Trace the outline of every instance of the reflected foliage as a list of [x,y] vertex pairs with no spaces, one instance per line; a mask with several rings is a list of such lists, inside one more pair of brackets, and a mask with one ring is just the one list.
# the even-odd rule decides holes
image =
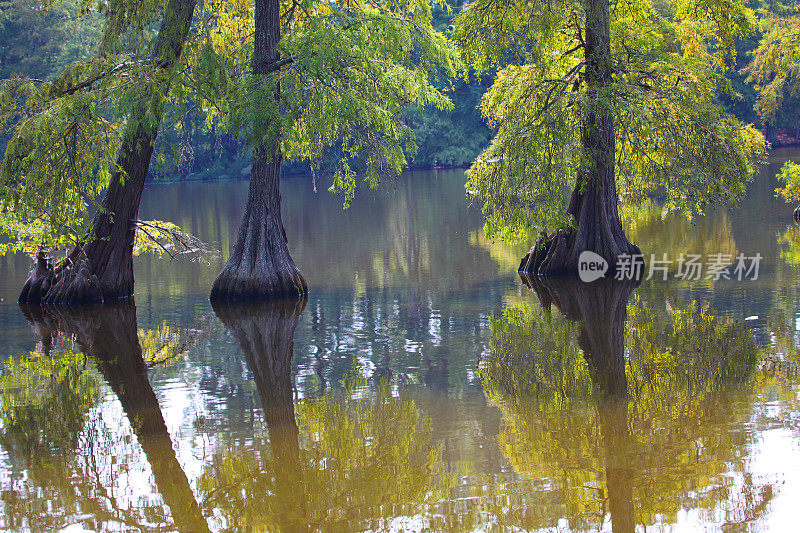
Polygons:
[[269,441],[253,447],[234,446],[216,455],[198,483],[206,506],[222,514],[228,527],[236,530],[289,529],[325,526],[340,531],[386,528],[387,518],[415,514],[424,504],[440,500],[446,479],[438,477],[436,465],[441,461],[441,451],[432,440],[431,423],[412,400],[394,397],[387,386],[379,386],[375,392],[348,393],[341,397],[328,395],[293,403],[290,365],[293,354],[294,331],[306,302],[275,302],[250,306],[243,305],[215,307],[215,311],[237,339],[260,395]]
[[800,265],[800,226],[794,224],[786,227],[785,231],[778,234],[777,238],[780,251],[780,257],[788,264],[792,266]]
[[[28,440],[17,438],[29,447],[37,442],[37,432],[57,441],[54,447],[72,446],[60,453],[43,454],[41,450],[15,454],[24,460],[3,493],[4,526],[37,530],[59,528],[77,521],[94,530],[114,528],[133,529],[174,528],[180,531],[203,532],[208,528],[176,456],[155,394],[148,381],[147,364],[139,339],[141,334],[149,348],[157,345],[156,360],[170,359],[169,353],[174,352],[176,333],[164,344],[160,343],[170,331],[148,332],[137,329],[135,306],[130,301],[123,305],[81,309],[47,308],[25,308],[26,317],[42,336],[42,346],[51,346],[54,338],[70,339],[83,355],[66,349],[58,360],[41,354],[34,360],[9,361],[3,381],[3,444],[7,446],[8,436],[24,435]],[[67,376],[84,376],[73,389],[63,378],[56,388],[59,393],[49,404],[34,401],[20,388],[5,387],[8,383],[24,384],[26,379],[56,378],[66,374],[53,361],[74,363]],[[128,424],[107,405],[99,406],[99,373],[116,396]],[[152,501],[157,489],[163,503]],[[28,477],[24,485],[12,479]],[[49,390],[31,382],[35,390]],[[60,432],[49,435],[54,424]],[[72,414],[65,423],[63,412]],[[145,496],[136,493],[144,487]],[[139,446],[131,446],[133,437]],[[150,474],[156,488],[150,486]],[[141,480],[128,485],[130,479]]]
[[324,527],[339,531],[355,531],[372,528],[379,529],[394,518],[417,514],[444,497],[451,477],[437,475],[441,452],[431,437],[431,421],[411,400],[393,397],[385,387],[373,396],[337,398],[326,396],[301,402],[297,407],[297,427],[269,426],[269,445],[228,449],[215,455],[198,483],[206,505],[222,513],[229,527],[236,530]]
[[49,356],[33,351],[18,358],[9,357],[5,362],[0,380],[0,396],[2,419],[2,429],[0,433],[0,444],[19,458],[31,459],[55,454],[68,453],[77,446],[77,436],[85,422],[88,411],[96,405],[99,399],[99,389],[98,377],[86,367],[86,361],[82,354],[63,349],[58,355]]
[[[493,335],[491,352],[481,362],[480,371],[487,397],[503,411],[504,426],[498,439],[502,450],[517,473],[540,480],[547,487],[542,495],[546,510],[508,518],[527,527],[552,527],[563,517],[575,529],[598,529],[610,519],[613,531],[633,531],[634,527],[676,521],[679,510],[694,507],[710,518],[722,512],[727,520],[738,522],[759,517],[772,497],[772,486],[759,486],[748,476],[741,484],[727,474],[729,464],[744,471],[748,440],[741,426],[742,409],[731,409],[731,404],[753,401],[749,378],[756,367],[758,352],[751,333],[740,323],[714,316],[706,306],[668,304],[660,310],[635,296],[628,304],[631,288],[614,283],[563,283],[533,280],[541,305],[512,306],[490,324]],[[564,316],[548,311],[552,301]]]
[[649,254],[655,254],[656,259],[661,259],[665,253],[669,259],[674,261],[670,268],[677,269],[677,259],[680,254],[696,254],[708,258],[715,254],[729,255],[734,258],[738,252],[731,221],[726,211],[720,210],[689,220],[684,214],[666,211],[658,202],[648,200],[639,204],[620,206],[620,216],[627,235]]

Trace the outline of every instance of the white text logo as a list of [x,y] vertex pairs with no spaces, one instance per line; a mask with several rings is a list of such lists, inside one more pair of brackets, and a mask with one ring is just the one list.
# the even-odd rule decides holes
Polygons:
[[608,263],[603,257],[591,251],[584,251],[579,255],[578,268],[578,273],[581,280],[587,283],[594,281],[604,276],[608,269]]

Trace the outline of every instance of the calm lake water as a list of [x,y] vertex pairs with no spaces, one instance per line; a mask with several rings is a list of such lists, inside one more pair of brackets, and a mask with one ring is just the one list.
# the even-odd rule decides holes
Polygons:
[[[284,221],[293,255],[311,287],[307,301],[212,307],[206,298],[223,258],[207,264],[142,257],[136,259],[136,301],[97,310],[21,310],[14,301],[30,266],[27,257],[0,257],[0,329],[2,336],[0,459],[0,528],[9,530],[126,531],[584,531],[792,531],[800,518],[800,231],[791,220],[792,206],[774,198],[774,176],[783,161],[800,153],[775,150],[738,210],[715,212],[694,222],[663,214],[655,204],[625,209],[629,235],[646,253],[674,260],[664,282],[660,273],[638,286],[622,282],[524,284],[515,272],[523,250],[486,240],[480,214],[467,204],[462,170],[408,173],[391,186],[361,195],[346,212],[326,190],[315,194],[310,177],[283,180]],[[152,186],[145,191],[141,217],[169,219],[227,252],[246,201],[246,181]],[[732,266],[737,255],[762,255],[757,279],[676,279],[679,254],[699,254],[706,263],[719,253]]]

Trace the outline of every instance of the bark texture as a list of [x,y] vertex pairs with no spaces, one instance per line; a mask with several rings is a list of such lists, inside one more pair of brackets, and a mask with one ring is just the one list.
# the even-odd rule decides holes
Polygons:
[[583,160],[568,208],[577,229],[560,229],[540,240],[522,260],[518,271],[542,275],[575,275],[578,271],[578,260],[580,253],[587,250],[595,252],[607,261],[610,268],[606,275],[613,274],[617,259],[622,254],[639,255],[641,250],[627,239],[620,221],[618,211],[618,198],[615,180],[615,122],[604,90],[613,84],[614,69],[610,48],[609,0],[585,0],[586,17],[585,38],[585,81],[587,85],[586,108],[581,134]]
[[607,279],[588,284],[577,280],[545,278],[521,274],[524,283],[534,290],[543,306],[549,308],[553,303],[568,319],[583,321],[578,340],[588,365],[594,388],[600,393],[597,402],[597,412],[604,443],[606,488],[608,496],[608,508],[614,533],[634,533],[635,527],[633,489],[635,474],[631,466],[635,462],[630,451],[632,438],[628,424],[628,384],[625,370],[624,343],[628,301],[639,282],[635,280],[619,281]]
[[[280,171],[282,159],[278,135],[271,135],[269,139],[253,151],[253,159],[247,204],[240,226],[236,242],[232,247],[230,257],[213,285],[210,297],[212,301],[260,300],[293,297],[299,297],[307,293],[306,282],[296,266],[289,252],[287,239],[281,216]],[[253,73],[257,76],[267,76],[280,59],[277,45],[280,39],[280,0],[255,0],[255,46],[253,60]],[[275,98],[280,99],[277,89]]]
[[[48,261],[44,252],[40,253],[36,265],[29,275],[18,299],[19,303],[61,305],[74,305],[100,303],[130,296],[134,290],[133,251],[135,228],[134,222],[138,217],[139,206],[156,138],[161,121],[166,96],[169,90],[169,79],[152,82],[131,114],[117,160],[118,171],[113,174],[98,211],[93,219],[89,236],[72,251],[65,261],[54,267]],[[180,57],[189,29],[197,0],[168,0],[158,35],[153,44],[151,58],[157,61],[159,75],[170,72]]]
[[123,305],[88,306],[80,309],[58,307],[22,306],[24,314],[39,331],[50,330],[55,326],[61,334],[75,339],[83,353],[94,361],[118,399],[150,465],[156,485],[173,518],[176,531],[203,532],[210,531],[186,476],[177,459],[155,394],[148,380],[147,368],[139,341],[135,305],[128,299]]

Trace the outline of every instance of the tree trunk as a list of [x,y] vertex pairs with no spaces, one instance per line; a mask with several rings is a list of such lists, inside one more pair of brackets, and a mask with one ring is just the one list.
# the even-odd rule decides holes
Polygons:
[[[214,282],[210,297],[212,301],[235,301],[298,297],[307,293],[306,283],[291,257],[281,215],[280,170],[282,159],[280,148],[280,134],[270,134],[270,138],[254,149],[247,205],[240,226],[236,242],[231,249],[231,255],[222,271]],[[274,65],[280,58],[277,46],[280,39],[280,0],[255,0],[255,42],[252,71],[256,77],[267,76],[272,70]],[[280,100],[279,89],[276,88],[275,99]],[[272,130],[267,126],[263,131]]]
[[609,274],[613,274],[620,254],[640,255],[640,249],[627,240],[618,215],[618,199],[615,181],[615,126],[607,89],[613,84],[614,69],[610,51],[610,24],[608,0],[586,0],[585,55],[585,78],[587,89],[581,137],[583,158],[568,209],[574,220],[576,228],[560,229],[538,242],[522,261],[519,271],[542,275],[575,275],[578,271],[578,260],[581,253],[588,250],[602,256],[609,264]]
[[[89,307],[78,310],[46,307],[22,308],[27,318],[42,331],[54,325],[64,336],[75,339],[84,354],[93,359],[119,401],[151,468],[156,485],[173,518],[176,531],[209,532],[208,525],[196,500],[186,475],[178,461],[155,394],[148,380],[147,368],[139,341],[135,305],[131,299],[121,305]],[[40,321],[45,327],[38,327]]]
[[[134,221],[138,218],[139,206],[169,87],[169,79],[151,82],[129,118],[117,161],[118,170],[112,176],[99,209],[93,219],[90,233],[86,240],[74,249],[63,263],[54,268],[42,252],[37,260],[37,264],[29,275],[18,299],[19,303],[72,305],[104,302],[133,295],[134,284],[133,263],[132,257],[135,231]],[[197,0],[169,0],[165,8],[163,19],[150,58],[159,61],[156,76],[168,75],[180,57],[189,29]]]

